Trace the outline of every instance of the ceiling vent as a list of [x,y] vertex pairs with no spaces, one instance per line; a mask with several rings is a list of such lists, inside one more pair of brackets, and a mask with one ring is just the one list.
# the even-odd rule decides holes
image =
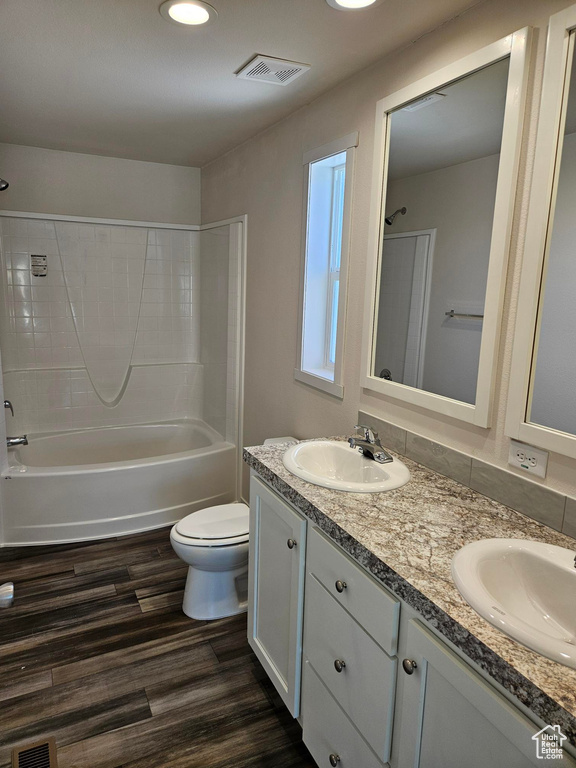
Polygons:
[[283,86],[287,85],[310,69],[310,65],[263,56],[257,55],[235,75],[242,79],[252,80],[275,84]]

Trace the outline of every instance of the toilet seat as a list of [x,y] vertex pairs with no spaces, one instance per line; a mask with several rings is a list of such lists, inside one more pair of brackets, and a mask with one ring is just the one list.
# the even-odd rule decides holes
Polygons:
[[249,507],[241,502],[210,507],[192,513],[185,517],[174,526],[172,533],[175,539],[186,545],[202,547],[212,547],[227,546],[244,543],[249,540]]

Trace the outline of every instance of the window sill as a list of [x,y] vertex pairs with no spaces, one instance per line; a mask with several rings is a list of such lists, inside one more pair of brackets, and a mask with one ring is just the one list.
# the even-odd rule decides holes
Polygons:
[[[294,368],[294,378],[298,381],[325,392],[338,398],[343,399],[344,395],[344,389],[342,385],[323,377],[320,370],[317,375],[309,372]],[[332,374],[332,371],[326,370],[326,373]]]

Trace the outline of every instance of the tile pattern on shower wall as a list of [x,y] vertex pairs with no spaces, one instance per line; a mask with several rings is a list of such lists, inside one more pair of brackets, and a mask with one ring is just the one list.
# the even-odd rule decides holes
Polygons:
[[[132,364],[154,366],[145,378],[135,368],[123,400],[116,409],[105,408],[96,397],[84,370],[84,361],[75,328],[60,259],[54,222],[14,218],[0,218],[1,289],[3,296],[3,309],[0,318],[0,338],[5,373],[20,374],[7,377],[7,395],[16,406],[18,422],[27,431],[78,428],[103,424],[202,416],[202,379],[200,366],[188,367],[186,386],[193,390],[183,395],[180,363],[198,363],[200,348],[200,261],[198,233],[172,230],[147,230],[147,258],[144,282],[140,281],[142,300]],[[91,288],[83,296],[83,310],[98,306],[97,324],[87,311],[77,317],[84,329],[97,330],[105,354],[114,355],[114,309],[126,301],[129,284],[125,258],[113,259],[131,248],[143,248],[144,228],[68,223],[58,225],[82,253],[112,259],[111,270],[90,270],[73,278],[78,284],[71,288]],[[30,254],[45,254],[48,258],[48,271],[46,277],[33,277],[30,268]],[[58,420],[44,410],[58,409]],[[26,372],[36,372],[36,376],[25,377]],[[90,274],[97,277],[88,285]]]
[[133,366],[125,395],[114,408],[105,407],[96,395],[85,369],[63,370],[29,370],[3,373],[5,394],[12,402],[15,410],[15,416],[7,415],[8,434],[44,432],[189,418],[203,418],[203,372],[200,364],[172,364],[174,365]]
[[200,362],[200,308],[201,304],[199,235],[195,232],[157,229],[148,231],[148,244],[140,313],[135,347],[132,359],[133,364],[144,364],[152,362]]

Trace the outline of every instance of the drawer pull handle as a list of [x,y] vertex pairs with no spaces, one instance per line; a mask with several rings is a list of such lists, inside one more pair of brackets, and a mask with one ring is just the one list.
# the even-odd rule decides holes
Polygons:
[[330,754],[329,759],[330,765],[334,767],[338,765],[339,762],[340,764],[340,756],[337,754],[334,753]]
[[334,661],[334,665],[335,669],[338,673],[341,673],[346,666],[346,664],[344,660],[343,660],[338,659]]
[[291,549],[295,548],[297,545],[297,544],[296,540],[290,538],[289,540],[288,538],[287,545],[289,549]]
[[406,674],[412,675],[417,668],[417,664],[415,660],[405,659],[402,662],[402,666]]
[[347,584],[345,581],[337,580],[335,583],[336,592],[341,593],[347,588]]

